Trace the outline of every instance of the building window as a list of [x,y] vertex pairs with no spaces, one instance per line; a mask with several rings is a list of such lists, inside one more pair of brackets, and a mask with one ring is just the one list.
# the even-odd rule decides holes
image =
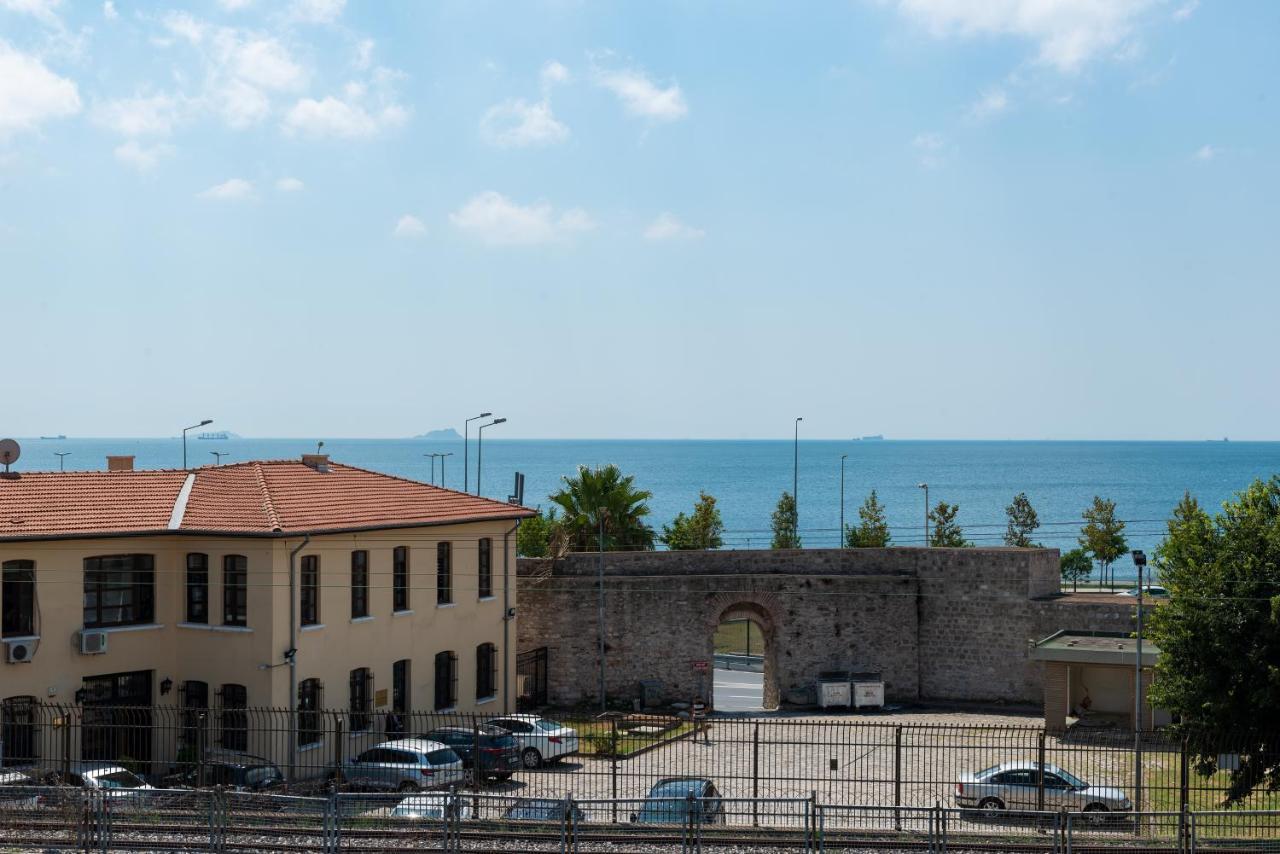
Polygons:
[[208,558],[206,554],[191,553],[186,556],[186,622],[202,624],[207,624],[209,620],[208,607]]
[[358,618],[369,616],[368,598],[369,594],[368,561],[368,552],[363,550],[351,552],[351,618]]
[[300,616],[301,626],[318,625],[320,621],[319,606],[319,560],[317,556],[309,555],[301,558],[300,586]]
[[480,598],[484,598],[493,596],[492,577],[492,538],[481,538],[478,542],[478,594]]
[[299,747],[318,744],[322,738],[321,721],[321,684],[318,679],[310,678],[299,683],[298,688],[297,723],[297,735]]
[[451,544],[447,542],[437,543],[437,604],[447,604],[452,602]]
[[496,693],[497,663],[497,653],[496,646],[491,643],[483,643],[476,648],[476,696],[477,700],[494,697]]
[[392,684],[391,711],[387,717],[385,730],[388,737],[405,733],[405,717],[410,709],[410,661],[406,659],[393,661],[392,672]]
[[435,686],[434,709],[439,711],[455,707],[457,698],[457,655],[451,651],[444,651],[436,654],[435,659]]
[[247,557],[239,555],[226,555],[223,561],[223,590],[224,626],[247,626]]
[[405,611],[409,609],[409,558],[408,547],[402,546],[393,548],[393,611]]
[[242,752],[248,750],[248,731],[247,690],[245,686],[236,684],[224,684],[220,691],[220,743],[223,748]]
[[358,732],[367,731],[370,727],[370,714],[372,706],[372,672],[367,668],[358,668],[350,672],[350,691],[349,695],[350,727],[350,732]]
[[5,749],[0,757],[0,766],[30,766],[38,764],[39,756],[39,741],[37,730],[37,718],[38,700],[32,696],[14,696],[0,702],[0,741]]
[[35,562],[28,560],[13,560],[4,562],[0,571],[0,606],[2,613],[0,620],[0,634],[8,638],[35,635]]
[[202,726],[202,719],[208,708],[208,686],[205,682],[193,680],[186,680],[180,689],[182,696],[182,742],[194,750],[199,743],[198,731]]
[[146,554],[128,554],[86,558],[84,562],[84,582],[83,611],[85,628],[99,628],[150,623],[154,621],[154,557]]

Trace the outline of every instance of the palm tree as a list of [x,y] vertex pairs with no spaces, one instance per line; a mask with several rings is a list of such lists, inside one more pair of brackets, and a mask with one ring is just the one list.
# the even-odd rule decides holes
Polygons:
[[633,476],[624,476],[616,465],[610,464],[600,468],[579,467],[577,477],[564,477],[564,488],[550,496],[550,501],[562,511],[559,529],[563,551],[591,551],[599,548],[599,528],[602,518],[604,526],[603,550],[634,549],[651,550],[654,546],[654,531],[643,520],[650,513],[646,502],[653,496],[649,491],[635,489]]

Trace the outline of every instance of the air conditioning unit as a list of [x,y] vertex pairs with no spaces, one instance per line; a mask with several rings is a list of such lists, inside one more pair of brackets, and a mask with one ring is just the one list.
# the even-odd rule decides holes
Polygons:
[[96,631],[82,631],[80,634],[80,650],[81,654],[89,655],[94,654],[102,654],[107,652],[108,636],[106,632]]
[[39,641],[35,639],[24,639],[4,641],[7,662],[12,664],[30,662],[36,651]]

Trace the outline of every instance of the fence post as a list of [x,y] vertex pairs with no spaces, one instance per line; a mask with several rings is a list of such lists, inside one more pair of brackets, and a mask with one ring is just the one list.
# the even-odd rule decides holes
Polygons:
[[610,757],[611,790],[612,806],[612,822],[616,824],[618,820],[617,804],[618,792],[618,774],[617,759],[618,749],[617,718],[610,718],[610,727],[609,749]]
[[340,713],[334,713],[335,724],[334,729],[335,736],[334,753],[335,781],[339,784],[343,784],[345,781],[343,769],[344,757],[343,735],[344,731],[343,720]]
[[1179,805],[1180,811],[1187,811],[1189,804],[1189,737],[1185,735],[1181,738],[1180,751]]
[[[809,826],[809,836],[815,843],[817,839],[817,825],[818,803],[816,790],[811,790],[809,798],[808,813],[810,817]],[[805,841],[807,850],[811,844],[809,838]]]
[[73,717],[72,710],[69,706],[62,716],[62,758],[63,780],[66,781],[70,774],[71,752],[71,724]]
[[[1134,738],[1134,806],[1133,811],[1135,819],[1134,826],[1134,837],[1140,837],[1142,832],[1142,821],[1141,817],[1142,803],[1142,758],[1141,725],[1140,719],[1135,727]],[[1140,676],[1135,691],[1141,693]]]
[[1064,809],[1062,813],[1065,819],[1065,854],[1072,854],[1073,842],[1073,826],[1072,815]]
[[1189,812],[1188,816],[1189,820],[1189,854],[1196,854],[1197,846],[1197,835],[1196,812]]
[[1046,752],[1046,735],[1043,729],[1038,733],[1038,755],[1037,786],[1037,811],[1043,812],[1045,808],[1044,775]]
[[758,828],[759,796],[759,724],[755,723],[753,730],[752,763],[752,804],[753,826]]
[[901,815],[900,808],[902,804],[901,790],[902,772],[902,726],[895,726],[894,782],[894,819],[896,831],[901,831]]
[[196,719],[195,747],[196,755],[196,776],[197,788],[203,788],[205,784],[205,765],[204,761],[205,751],[205,732],[206,716],[205,712],[196,712]]

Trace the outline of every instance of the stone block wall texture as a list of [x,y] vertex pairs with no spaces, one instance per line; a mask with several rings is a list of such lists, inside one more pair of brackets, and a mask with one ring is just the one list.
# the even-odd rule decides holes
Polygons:
[[[990,701],[1041,704],[1043,672],[1028,656],[1029,643],[1061,629],[1127,630],[1130,609],[1121,603],[1069,604],[1059,594],[1057,550],[888,548],[878,549],[608,553],[604,556],[606,692],[613,698],[636,697],[640,680],[658,680],[667,700],[710,696],[711,674],[695,668],[695,662],[712,660],[712,633],[723,618],[752,617],[764,631],[766,646],[766,706],[805,703],[820,672],[828,670],[882,671],[889,701],[930,700]],[[570,706],[598,699],[597,606],[597,555],[580,553],[555,561],[522,559],[519,563],[520,609],[518,635],[520,651],[546,646],[549,651],[548,692],[553,705]]]

